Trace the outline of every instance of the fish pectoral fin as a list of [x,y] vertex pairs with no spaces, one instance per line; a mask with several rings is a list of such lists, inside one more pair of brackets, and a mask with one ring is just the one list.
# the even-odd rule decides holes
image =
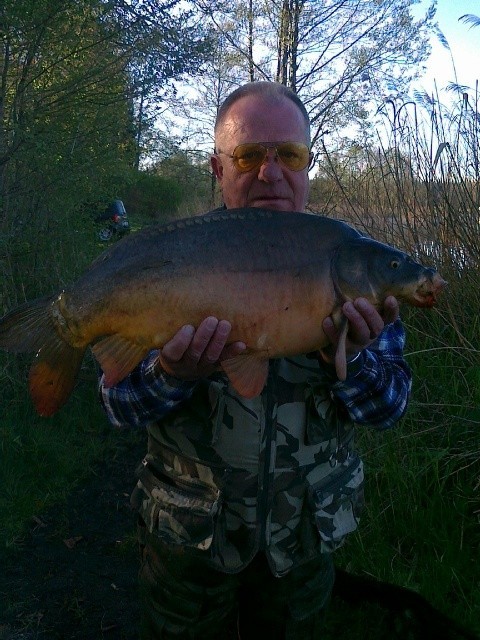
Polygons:
[[344,381],[347,376],[346,345],[346,339],[349,327],[349,323],[346,317],[343,315],[339,328],[340,332],[334,359],[335,363],[335,369],[339,380]]
[[262,391],[266,383],[268,375],[268,358],[259,358],[258,354],[253,353],[243,353],[237,356],[222,361],[221,365],[234,389],[242,396],[246,398],[252,398],[258,396]]
[[140,362],[144,359],[149,350],[117,334],[103,339],[92,346],[92,351],[104,373],[104,383],[107,388],[115,385],[128,375],[135,367]]

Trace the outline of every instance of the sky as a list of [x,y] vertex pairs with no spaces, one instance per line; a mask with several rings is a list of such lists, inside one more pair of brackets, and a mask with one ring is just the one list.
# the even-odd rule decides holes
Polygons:
[[[443,89],[450,82],[457,82],[462,85],[466,85],[474,89],[476,80],[480,80],[480,26],[472,26],[458,20],[461,16],[467,14],[472,14],[480,17],[480,0],[438,0],[436,18],[439,28],[450,45],[450,52],[440,43],[436,35],[432,33],[432,54],[426,64],[427,74],[415,85],[431,93],[434,88],[434,81],[439,89]],[[415,15],[424,14],[430,3],[430,0],[423,0],[415,9]],[[452,64],[452,57],[455,67],[457,77]]]

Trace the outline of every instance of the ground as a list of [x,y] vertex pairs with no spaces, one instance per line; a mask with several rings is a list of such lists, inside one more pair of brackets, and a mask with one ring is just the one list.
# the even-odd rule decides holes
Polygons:
[[[139,621],[139,606],[137,590],[138,559],[135,538],[135,518],[129,504],[129,496],[134,484],[134,469],[145,453],[145,437],[123,442],[109,460],[98,464],[93,475],[73,490],[66,504],[34,518],[21,544],[0,559],[0,640],[134,640],[138,637]],[[355,603],[359,594],[365,594],[362,588],[357,588],[352,603],[334,595],[327,617],[327,627],[324,639],[388,640],[396,639],[423,640],[430,638],[446,640],[465,638],[442,626],[441,631],[430,634],[430,623],[419,631],[394,630],[396,620],[388,610],[379,608],[378,604]]]
[[0,572],[0,601],[7,604],[0,607],[0,640],[66,639],[70,640],[130,640],[138,637],[139,615],[137,589],[137,577],[138,561],[135,541],[134,516],[129,505],[129,494],[134,484],[134,470],[145,451],[145,439],[139,440],[138,444],[120,449],[113,460],[98,465],[95,475],[73,491],[66,506],[53,509],[32,521],[31,527],[20,548],[13,551],[6,557],[6,568]]

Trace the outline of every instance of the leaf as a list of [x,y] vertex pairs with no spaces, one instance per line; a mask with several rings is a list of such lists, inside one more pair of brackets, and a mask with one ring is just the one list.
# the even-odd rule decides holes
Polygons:
[[480,16],[478,16],[471,14],[464,14],[457,20],[471,25],[470,28],[475,27],[479,27],[480,25]]
[[437,27],[436,27],[435,31],[438,39],[441,44],[449,51],[450,51],[450,46],[447,39],[446,38],[442,31]]
[[424,106],[428,106],[436,104],[436,100],[428,93],[424,90],[414,90],[414,97],[417,102]]
[[447,85],[446,90],[450,92],[461,94],[465,93],[470,88],[466,85],[464,85],[452,82],[449,82]]
[[446,149],[450,149],[450,144],[447,142],[442,142],[439,146],[436,153],[433,165],[434,169],[435,169],[442,152]]

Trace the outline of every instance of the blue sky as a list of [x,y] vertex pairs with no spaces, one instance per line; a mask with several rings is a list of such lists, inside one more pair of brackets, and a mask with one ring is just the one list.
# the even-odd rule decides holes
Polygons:
[[[480,27],[473,27],[469,24],[459,21],[460,16],[467,14],[472,14],[480,17],[480,0],[438,0],[436,20],[441,31],[450,45],[450,52],[441,44],[436,36],[432,34],[432,55],[426,64],[427,73],[417,85],[428,91],[432,91],[435,79],[438,88],[442,89],[450,82],[456,81],[460,84],[474,88],[476,79],[480,81]],[[423,0],[415,9],[415,15],[423,13],[430,4],[429,0]],[[454,62],[457,75],[456,80],[452,61],[452,57]]]

